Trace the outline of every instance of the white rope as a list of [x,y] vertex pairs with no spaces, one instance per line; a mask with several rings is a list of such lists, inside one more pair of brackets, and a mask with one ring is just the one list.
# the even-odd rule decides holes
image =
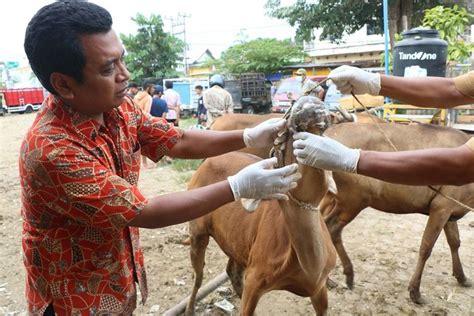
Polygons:
[[315,207],[313,204],[304,202],[298,200],[289,192],[288,191],[288,196],[290,200],[294,202],[296,204],[301,208],[307,210],[315,212],[319,212],[319,206]]

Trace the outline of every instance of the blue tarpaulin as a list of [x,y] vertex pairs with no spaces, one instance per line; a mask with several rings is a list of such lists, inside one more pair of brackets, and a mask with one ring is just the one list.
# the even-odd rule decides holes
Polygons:
[[282,76],[282,74],[280,73],[272,73],[274,74],[269,74],[265,76],[267,80],[272,81],[277,81],[281,80]]

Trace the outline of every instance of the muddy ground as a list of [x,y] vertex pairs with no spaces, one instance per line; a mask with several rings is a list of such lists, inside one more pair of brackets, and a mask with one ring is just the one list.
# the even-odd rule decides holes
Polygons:
[[[355,272],[355,286],[352,291],[347,289],[339,262],[331,276],[338,286],[329,291],[329,315],[474,315],[474,289],[459,287],[451,274],[451,261],[450,252],[444,234],[441,235],[427,263],[422,281],[422,292],[430,302],[423,306],[412,303],[409,298],[407,288],[409,280],[416,264],[417,254],[427,217],[420,215],[391,215],[367,209],[346,228],[343,235],[346,248],[353,261]],[[0,246],[2,265],[0,272],[0,314],[19,315],[25,314],[24,285],[24,270],[21,257],[21,226],[17,159],[21,140],[36,114],[0,116],[1,131],[0,136]],[[187,247],[179,244],[187,235],[187,224],[155,230],[142,230],[142,238],[150,291],[147,303],[138,307],[135,315],[162,314],[190,293],[193,278]],[[143,170],[139,185],[146,196],[152,196],[185,189],[187,180],[193,172],[177,172],[169,164],[161,163],[155,169]],[[287,292],[276,291],[263,296],[256,311],[260,315],[309,315],[314,313],[309,298],[301,298]],[[233,295],[228,281],[219,290],[199,303],[198,314],[213,315],[238,314],[239,300]],[[460,253],[466,275],[472,277],[474,268],[474,214],[467,215],[458,222],[462,242]],[[226,259],[213,241],[206,254],[205,283],[225,270]],[[236,307],[232,312],[225,312],[213,304],[225,299]]]

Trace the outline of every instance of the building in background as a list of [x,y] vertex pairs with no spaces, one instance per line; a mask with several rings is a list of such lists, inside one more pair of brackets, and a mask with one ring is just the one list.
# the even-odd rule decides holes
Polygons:
[[216,59],[207,48],[202,55],[188,66],[189,77],[194,78],[208,78],[215,71],[215,67],[213,63]]

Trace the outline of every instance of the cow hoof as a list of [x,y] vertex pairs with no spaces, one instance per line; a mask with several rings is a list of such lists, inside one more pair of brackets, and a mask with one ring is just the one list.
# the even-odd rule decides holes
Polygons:
[[187,238],[179,242],[183,245],[190,245],[191,243],[191,237],[187,237]]
[[421,295],[419,291],[411,290],[410,291],[410,297],[413,302],[420,305],[423,305],[428,303],[428,300],[424,297]]
[[353,290],[354,285],[354,281],[353,276],[346,276],[346,284],[348,288],[348,289]]
[[332,279],[328,278],[326,284],[327,288],[331,289],[336,288],[337,288],[338,285],[337,282],[333,281]]
[[463,278],[462,280],[458,279],[458,282],[461,286],[466,287],[472,287],[472,282],[471,280],[467,278]]

